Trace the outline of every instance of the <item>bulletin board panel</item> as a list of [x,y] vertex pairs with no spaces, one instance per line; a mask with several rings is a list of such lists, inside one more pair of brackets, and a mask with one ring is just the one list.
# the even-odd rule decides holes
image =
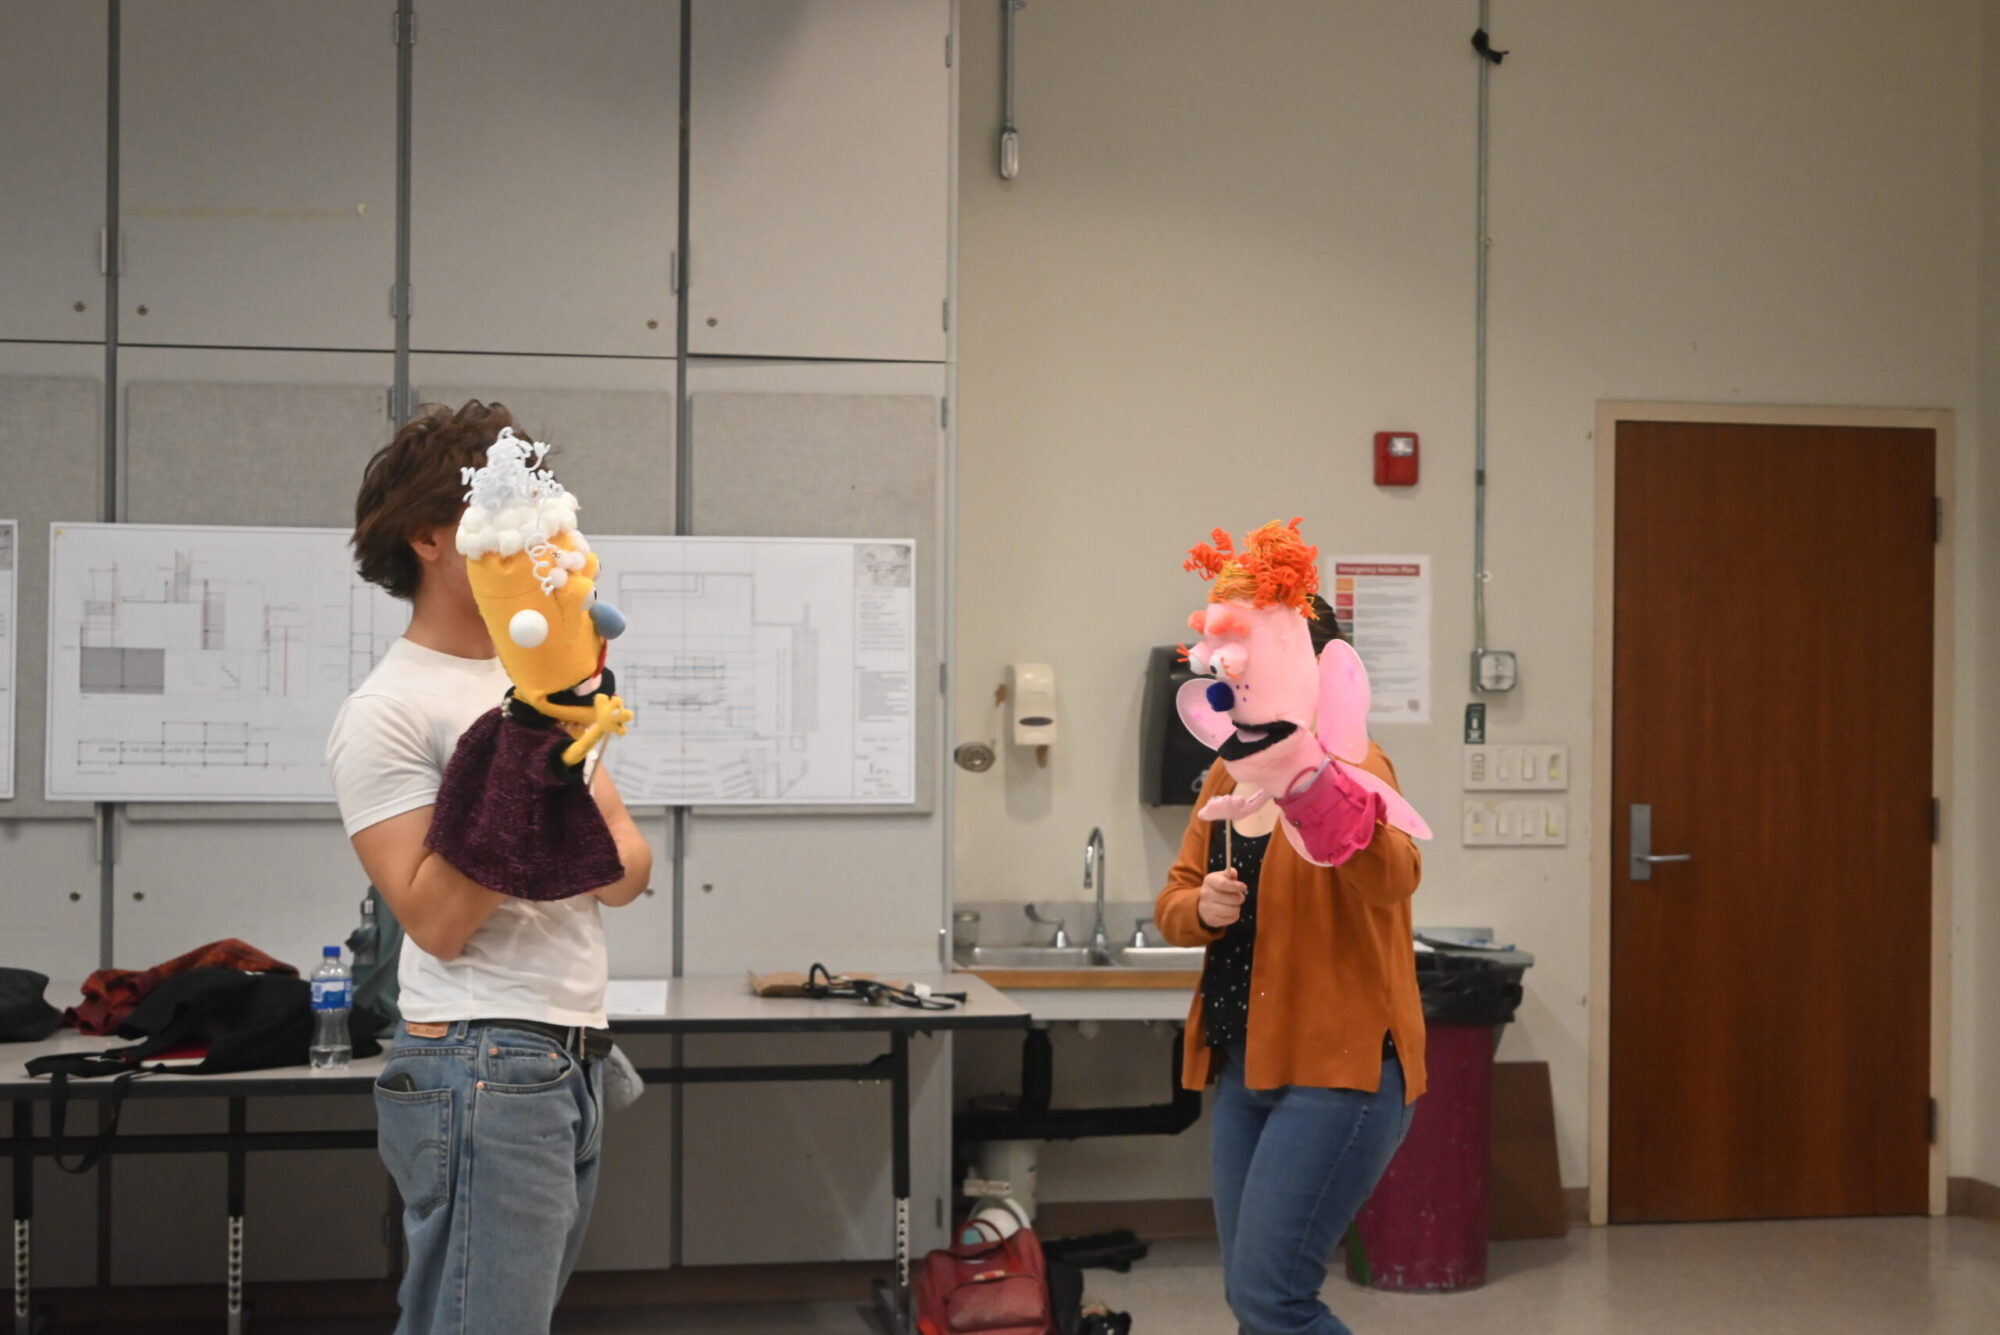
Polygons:
[[[96,518],[100,511],[104,446],[102,426],[102,382],[84,377],[0,376],[0,475],[17,480],[0,491],[0,517],[17,520],[16,567],[14,799],[0,802],[0,819],[61,816],[87,818],[93,813],[88,802],[48,802],[44,796],[45,681],[49,527],[59,521]],[[75,349],[73,356],[103,361],[101,349]]]
[[214,525],[350,527],[354,497],[368,459],[391,438],[387,382],[377,385],[264,383],[131,382],[125,388],[125,518],[130,522]]
[[[136,349],[120,358],[136,370],[124,383],[121,493],[127,522],[349,528],[353,521],[353,501],[367,461],[394,433],[388,410],[393,366],[387,356],[262,352],[218,354]],[[336,819],[332,803],[133,803],[126,811],[132,822]],[[138,379],[137,375],[199,368],[229,379]]]
[[520,425],[520,433],[553,446],[547,462],[562,483],[580,498],[579,522],[585,534],[671,535],[674,526],[676,486],[675,419],[672,364],[668,363],[658,371],[665,383],[660,390],[509,387],[467,380],[418,387],[416,401],[456,407],[473,398],[505,404]]
[[[916,799],[912,805],[860,810],[929,812],[935,807],[941,692],[937,689],[941,569],[939,517],[943,440],[938,399],[917,395],[701,392],[690,397],[694,534],[720,536],[869,537],[888,534],[915,539],[917,554],[917,641],[913,693],[916,723]],[[759,808],[760,813],[853,812],[856,808],[783,808]]]

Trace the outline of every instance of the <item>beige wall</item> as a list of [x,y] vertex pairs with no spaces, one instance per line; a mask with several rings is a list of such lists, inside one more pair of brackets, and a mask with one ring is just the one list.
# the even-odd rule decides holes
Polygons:
[[[1958,1074],[1953,1096],[1953,1172],[2000,1184],[2000,905],[1991,882],[2000,869],[2000,823],[1991,820],[1995,794],[2000,792],[2000,700],[1989,687],[1959,733],[1974,758],[1976,786],[1960,807],[1959,831],[1973,850],[1973,878],[1959,882],[1955,950],[1954,1060]],[[1980,180],[1978,402],[1982,421],[2000,425],[2000,0],[1984,0],[1984,68]],[[2000,575],[1992,571],[2000,550],[1990,537],[1963,577],[1967,608],[1977,610],[1978,625],[1961,668],[1975,678],[1992,679],[1992,664],[2000,660]],[[1971,540],[2000,529],[2000,462],[1989,452],[1974,451],[1967,483],[1969,503],[1962,507],[1960,527]]]
[[[1186,809],[1153,812],[1137,802],[1138,691],[1147,646],[1176,640],[1202,589],[1178,562],[1205,531],[1299,514],[1325,551],[1426,552],[1437,558],[1435,723],[1378,729],[1413,798],[1443,830],[1456,829],[1459,727],[1470,626],[1475,4],[1067,0],[1033,5],[1019,19],[1020,179],[1003,184],[991,168],[998,115],[998,5],[963,5],[957,741],[995,736],[990,694],[1010,660],[1056,665],[1062,737],[1045,771],[1016,751],[988,775],[957,774],[959,899],[1075,898],[1084,833],[1105,827],[1114,899],[1148,901],[1164,876]],[[1494,32],[1515,54],[1494,74],[1490,587],[1493,643],[1521,654],[1523,688],[1493,706],[1494,739],[1568,743],[1573,754],[1572,843],[1562,851],[1464,851],[1449,834],[1429,846],[1419,922],[1489,924],[1540,957],[1502,1055],[1553,1064],[1565,1181],[1581,1185],[1587,1172],[1591,598],[1593,408],[1599,398],[1923,406],[1960,412],[1961,497],[1975,495],[1980,13],[1976,1],[1638,5],[1582,0],[1497,0]],[[1370,433],[1395,426],[1424,434],[1426,482],[1411,494],[1371,486]],[[1958,713],[1978,718],[1974,523],[1954,527],[1961,574]],[[2000,963],[1975,871],[1990,841],[1957,846],[1962,945]],[[1202,1185],[1178,1146],[1144,1189],[1043,1179],[1045,1197],[1194,1194]],[[2000,1124],[2000,1071],[1989,1056],[1957,1088],[1957,1125]],[[1956,1054],[1974,1064],[1973,1012],[1995,984],[1960,979]],[[2000,1178],[2000,1146],[1966,1139],[1953,1168]],[[1962,811],[1982,806],[1969,744],[1958,764]]]

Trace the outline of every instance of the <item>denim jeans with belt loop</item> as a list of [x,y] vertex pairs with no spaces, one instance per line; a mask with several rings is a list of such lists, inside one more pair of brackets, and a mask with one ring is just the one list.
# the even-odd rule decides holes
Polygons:
[[403,1200],[408,1265],[399,1290],[398,1335],[546,1335],[560,1294],[575,1264],[596,1195],[601,1139],[601,1064],[545,1035],[492,1020],[454,1022],[439,1038],[417,1036],[402,1024],[375,1090],[379,1149]]

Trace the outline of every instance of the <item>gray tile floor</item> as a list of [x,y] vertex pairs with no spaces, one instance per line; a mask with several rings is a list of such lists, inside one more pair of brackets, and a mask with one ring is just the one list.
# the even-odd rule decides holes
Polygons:
[[[1334,1311],[1360,1335],[1853,1335],[1996,1335],[2000,1330],[2000,1229],[1975,1221],[1898,1219],[1579,1229],[1564,1241],[1499,1244],[1492,1252],[1489,1282],[1482,1290],[1452,1295],[1396,1295],[1363,1291],[1336,1276],[1325,1291]],[[1210,1244],[1177,1243],[1158,1246],[1150,1259],[1126,1275],[1090,1272],[1090,1293],[1134,1316],[1134,1335],[1228,1335],[1236,1329],[1221,1298],[1220,1273]],[[757,1305],[573,1314],[557,1322],[557,1335],[801,1335],[870,1335],[874,1327],[852,1305]],[[342,1324],[338,1335],[360,1335],[377,1327]],[[336,1335],[331,1326],[312,1335]]]

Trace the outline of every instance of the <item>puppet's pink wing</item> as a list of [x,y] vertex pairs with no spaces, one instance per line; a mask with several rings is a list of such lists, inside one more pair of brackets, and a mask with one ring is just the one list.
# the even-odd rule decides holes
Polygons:
[[1384,802],[1384,820],[1390,825],[1420,840],[1430,840],[1433,836],[1432,830],[1413,806],[1384,779],[1358,766],[1336,761],[1347,778],[1380,795]]
[[1184,683],[1177,693],[1176,702],[1180,717],[1190,733],[1211,749],[1216,749],[1234,733],[1234,724],[1228,715],[1216,712],[1209,703],[1207,693],[1214,681],[1209,677],[1196,677]]
[[1369,754],[1367,719],[1372,695],[1367,673],[1358,654],[1350,644],[1339,640],[1331,641],[1319,657],[1319,689],[1317,734],[1323,750],[1338,759],[1353,764],[1363,762]]

